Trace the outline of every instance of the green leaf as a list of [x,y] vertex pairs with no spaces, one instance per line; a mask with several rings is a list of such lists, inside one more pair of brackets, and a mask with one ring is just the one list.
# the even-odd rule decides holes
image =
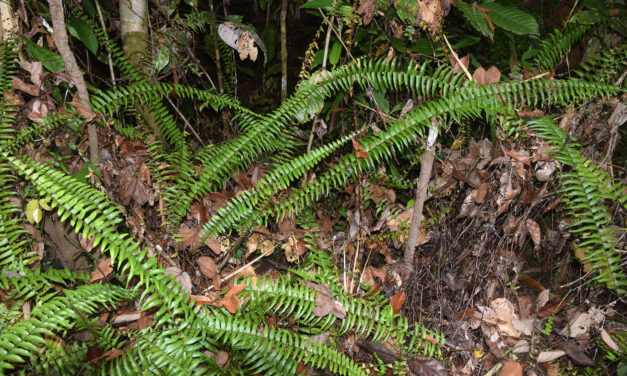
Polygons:
[[601,17],[598,11],[580,11],[571,18],[570,22],[586,25],[591,25],[596,23],[600,21]]
[[484,17],[483,13],[477,9],[463,2],[458,2],[457,7],[464,15],[464,16],[471,24],[475,29],[491,39],[493,38],[493,33]]
[[374,98],[377,104],[385,114],[389,114],[390,112],[390,107],[389,102],[385,97],[383,93],[378,90],[374,90],[373,93]]
[[267,48],[267,61],[271,61],[275,57],[277,34],[277,28],[270,24],[265,27],[263,34],[265,38],[263,38]]
[[300,8],[322,8],[326,10],[330,10],[333,2],[333,0],[312,0],[300,6]]
[[39,205],[39,200],[35,199],[28,201],[25,212],[27,218],[30,223],[33,223],[38,224],[41,220],[43,218],[42,211]]
[[342,47],[339,41],[336,41],[333,45],[329,53],[328,59],[330,64],[335,65],[339,62],[340,54],[341,56],[341,51]]
[[514,8],[505,7],[497,3],[484,3],[479,6],[489,9],[488,16],[495,25],[516,34],[522,35],[537,34],[538,32],[538,25],[534,17],[527,13]]
[[78,18],[72,17],[69,22],[68,29],[71,35],[81,41],[93,54],[97,54],[98,48],[98,42],[95,34],[89,26],[85,22]]
[[65,68],[65,64],[61,56],[43,47],[39,46],[34,42],[27,38],[22,37],[22,40],[26,48],[33,59],[42,63],[45,68],[54,73],[57,73]]
[[165,45],[162,45],[155,55],[153,61],[154,61],[155,69],[157,72],[161,72],[168,64],[170,60],[168,49]]

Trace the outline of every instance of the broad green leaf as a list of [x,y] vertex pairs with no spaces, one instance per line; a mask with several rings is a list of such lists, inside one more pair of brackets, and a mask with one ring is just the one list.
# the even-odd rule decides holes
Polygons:
[[266,10],[267,7],[272,4],[273,0],[259,0],[259,5],[262,10]]
[[30,223],[33,223],[38,224],[41,220],[43,218],[42,211],[39,205],[39,200],[35,199],[28,201],[25,212],[27,218]]
[[464,16],[476,30],[480,32],[484,35],[492,39],[493,34],[482,12],[475,8],[470,6],[463,2],[458,2],[457,7],[464,15]]
[[328,59],[330,64],[335,65],[339,62],[340,54],[341,56],[341,51],[342,47],[339,41],[336,41],[333,45],[329,53]]
[[26,48],[33,59],[42,63],[45,68],[54,73],[57,73],[65,68],[65,64],[61,56],[43,47],[39,46],[34,42],[27,38],[22,37],[22,40]]
[[385,114],[389,114],[390,113],[390,109],[389,102],[385,97],[383,93],[382,93],[378,90],[374,90],[373,93],[374,98],[377,104],[380,108]]
[[165,45],[162,45],[155,55],[153,60],[156,72],[161,72],[168,64],[170,60],[170,55],[168,49]]
[[537,34],[538,32],[538,25],[534,17],[527,13],[514,8],[505,7],[497,3],[484,3],[479,6],[489,9],[488,16],[491,20],[493,24],[516,34],[522,35]]
[[277,28],[272,25],[267,25],[265,28],[263,33],[264,37],[264,41],[267,48],[267,61],[272,61],[275,55],[276,48],[277,32]]
[[89,26],[85,22],[78,18],[72,17],[69,22],[68,29],[71,35],[81,41],[93,54],[97,54],[98,48],[98,42],[95,34]]
[[333,0],[312,0],[300,6],[300,8],[322,8],[326,10],[330,10],[330,8],[333,2]]
[[576,23],[586,25],[591,25],[596,23],[600,21],[600,15],[598,11],[580,11],[571,18],[569,22]]

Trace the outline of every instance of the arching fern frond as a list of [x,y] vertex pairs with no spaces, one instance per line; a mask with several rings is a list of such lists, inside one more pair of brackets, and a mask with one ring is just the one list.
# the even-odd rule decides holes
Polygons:
[[625,251],[619,249],[617,232],[623,232],[627,229],[613,229],[612,215],[605,203],[613,201],[618,202],[624,205],[627,201],[626,188],[619,183],[613,184],[611,179],[606,172],[581,155],[577,148],[581,146],[569,140],[569,135],[561,129],[549,118],[545,117],[530,123],[531,128],[537,131],[539,136],[545,138],[554,145],[553,149],[555,159],[573,168],[570,172],[564,173],[560,176],[561,192],[564,199],[564,205],[572,217],[571,232],[582,239],[579,246],[584,249],[586,256],[582,261],[589,262],[598,274],[595,279],[606,284],[608,288],[617,290],[619,294],[627,293],[627,276],[623,269],[624,259],[621,254]]
[[31,312],[31,317],[8,327],[3,328],[0,332],[0,370],[14,369],[16,364],[23,363],[32,358],[39,356],[39,346],[46,342],[45,336],[53,336],[57,331],[70,329],[81,314],[92,314],[99,305],[110,306],[123,299],[129,299],[133,296],[128,290],[111,285],[93,284],[81,286],[74,290],[64,290],[65,296],[59,296],[43,304],[35,306]]
[[578,42],[589,28],[589,25],[584,25],[573,23],[568,23],[565,27],[563,31],[556,29],[544,40],[540,44],[541,49],[535,60],[535,64],[540,70],[544,71],[548,70],[552,72],[558,64],[570,50],[574,44]]

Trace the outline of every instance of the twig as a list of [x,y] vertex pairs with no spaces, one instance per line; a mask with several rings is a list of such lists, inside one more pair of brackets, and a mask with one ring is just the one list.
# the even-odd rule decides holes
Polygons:
[[183,114],[180,111],[177,107],[171,100],[171,99],[166,96],[167,101],[168,101],[175,111],[184,122],[185,124],[190,130],[200,143],[201,145],[205,146],[204,142],[202,140]]
[[[115,75],[112,58],[110,53],[111,52],[107,51],[108,62],[111,79],[112,79],[112,83],[114,88],[116,87],[116,82]],[[98,0],[95,0],[95,4],[99,19],[99,20],[104,33],[107,30]]]
[[450,44],[445,34],[442,34],[442,35],[454,58],[467,76],[467,77],[470,81],[474,81],[472,76],[465,65],[462,63],[457,54],[453,49]]
[[287,4],[287,0],[282,0],[281,10],[280,15],[280,22],[281,44],[281,65],[282,69],[281,84],[281,102],[285,102],[287,95],[287,56],[286,33],[287,33],[286,28]]
[[434,150],[438,131],[436,130],[439,125],[436,119],[432,117],[432,126],[429,130],[427,145],[425,152],[421,158],[421,168],[415,193],[415,200],[410,229],[407,241],[407,246],[404,258],[404,264],[411,266],[414,264],[414,256],[420,227],[423,217],[423,207],[426,200],[428,183],[429,182],[435,155]]
[[[61,0],[50,0],[49,3],[51,17],[53,25],[53,39],[58,50],[65,64],[65,67],[77,88],[78,95],[82,105],[91,110],[88,93],[83,76],[77,64],[76,59],[69,46],[64,17],[63,8]],[[90,151],[90,161],[98,166],[100,163],[98,135],[96,125],[90,121],[87,125],[88,136],[88,140]]]

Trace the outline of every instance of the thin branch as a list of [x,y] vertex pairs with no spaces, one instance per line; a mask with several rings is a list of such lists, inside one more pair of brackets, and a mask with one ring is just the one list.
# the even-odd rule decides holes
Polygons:
[[[68,41],[68,37],[65,24],[63,8],[61,0],[49,0],[51,17],[53,25],[53,39],[58,50],[63,59],[66,69],[77,88],[78,95],[82,104],[90,110],[91,110],[88,93],[83,76],[77,64],[76,59],[69,46]],[[90,161],[98,166],[100,163],[98,135],[95,123],[89,122],[87,125],[89,148],[90,148]]]

